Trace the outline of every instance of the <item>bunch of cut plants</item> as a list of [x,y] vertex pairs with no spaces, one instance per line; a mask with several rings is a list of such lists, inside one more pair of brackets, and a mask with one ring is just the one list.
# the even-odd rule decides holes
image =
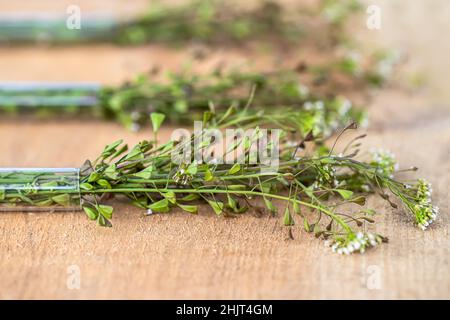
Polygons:
[[324,42],[333,42],[341,35],[343,22],[350,16],[362,8],[358,0],[320,0],[317,6],[301,8],[291,8],[281,5],[276,1],[269,0],[259,1],[247,8],[238,2],[215,0],[193,0],[181,5],[169,5],[152,1],[145,13],[135,17],[124,19],[108,15],[84,15],[82,28],[68,28],[67,16],[48,15],[10,19],[4,17],[0,18],[0,42],[13,43],[45,42],[56,44],[65,44],[89,42],[109,42],[121,45],[138,45],[148,43],[164,43],[179,45],[188,42],[201,42],[209,45],[237,43],[241,44],[254,40],[266,40],[293,43],[297,43],[299,39],[306,40],[312,33],[316,39],[322,33],[314,31],[319,27],[326,36]]
[[[208,111],[210,102],[214,102],[216,113],[224,112],[231,105],[241,108],[246,105],[250,93],[254,90],[254,103],[257,109],[271,110],[280,107],[296,110],[300,114],[311,113],[316,109],[322,109],[328,118],[336,120],[336,124],[343,124],[339,119],[353,119],[360,123],[365,121],[365,114],[361,107],[356,107],[343,94],[336,94],[336,87],[345,80],[346,88],[365,93],[375,85],[380,86],[389,79],[378,72],[379,66],[394,63],[390,55],[381,55],[371,60],[370,65],[348,67],[348,58],[344,57],[321,65],[308,65],[301,63],[295,68],[287,68],[270,71],[247,71],[234,68],[225,71],[218,68],[205,74],[191,71],[171,72],[160,75],[158,67],[119,86],[102,86],[96,83],[22,82],[0,82],[0,114],[6,118],[30,117],[44,119],[81,117],[98,118],[117,122],[134,132],[149,125],[149,113],[154,112],[164,112],[172,124],[189,124],[194,120],[202,117],[203,112]],[[377,82],[371,81],[376,76]],[[320,81],[320,89],[316,84]]]
[[[101,226],[112,226],[111,220],[114,212],[114,198],[127,199],[130,205],[141,208],[144,215],[166,214],[176,207],[190,214],[196,214],[200,205],[209,206],[216,215],[225,217],[241,215],[249,211],[265,212],[276,217],[288,228],[297,223],[302,225],[304,230],[325,241],[336,252],[342,254],[361,253],[388,240],[387,236],[371,232],[378,212],[366,206],[366,199],[373,194],[382,197],[399,213],[406,213],[417,226],[424,230],[437,218],[438,210],[431,202],[431,185],[423,179],[408,181],[399,180],[396,176],[399,171],[415,171],[416,168],[399,169],[392,154],[381,151],[373,151],[370,156],[359,156],[361,141],[365,135],[357,135],[345,146],[336,151],[337,141],[345,134],[352,134],[357,125],[353,122],[340,131],[330,148],[324,136],[315,136],[312,130],[305,134],[294,128],[277,131],[278,141],[270,140],[263,134],[266,126],[272,128],[285,121],[260,116],[263,121],[248,135],[236,136],[223,154],[217,154],[205,162],[216,142],[208,130],[230,128],[229,122],[238,127],[246,122],[245,111],[230,107],[224,115],[217,115],[212,111],[204,113],[201,130],[181,139],[174,139],[164,143],[158,143],[157,134],[165,118],[163,113],[151,113],[150,118],[154,133],[154,139],[142,141],[130,148],[120,140],[107,145],[94,160],[87,160],[79,169],[1,169],[0,174],[0,205],[3,210],[64,210],[83,209],[89,219],[95,221]],[[259,161],[261,147],[269,154],[278,153],[278,161],[275,169]],[[186,147],[193,151],[186,156],[178,157]],[[229,154],[239,157],[240,161],[225,160]]]

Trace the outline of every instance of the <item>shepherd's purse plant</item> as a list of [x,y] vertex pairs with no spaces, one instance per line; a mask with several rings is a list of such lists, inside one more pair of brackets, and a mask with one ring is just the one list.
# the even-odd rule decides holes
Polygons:
[[[71,171],[69,175],[57,175],[45,170],[29,170],[24,173],[19,170],[0,171],[0,204],[3,209],[19,209],[23,207],[42,207],[52,210],[69,207],[79,202],[88,218],[103,226],[110,226],[114,209],[108,202],[115,197],[124,197],[133,205],[143,209],[144,214],[167,213],[176,207],[191,214],[196,214],[201,203],[207,205],[219,216],[239,215],[249,210],[268,213],[275,216],[281,211],[284,225],[289,227],[299,222],[306,231],[326,240],[333,250],[341,254],[361,252],[388,240],[385,236],[372,232],[368,225],[373,224],[376,211],[366,207],[366,197],[372,193],[378,194],[394,208],[401,204],[420,228],[425,229],[436,219],[439,210],[431,202],[431,185],[424,180],[401,181],[394,178],[398,169],[394,158],[389,152],[373,151],[371,157],[365,160],[356,160],[362,135],[355,137],[339,153],[335,153],[336,143],[330,148],[318,142],[312,131],[305,135],[292,131],[283,131],[279,144],[268,143],[263,147],[270,151],[279,146],[279,163],[276,171],[265,171],[259,162],[227,163],[212,161],[206,163],[195,161],[193,156],[189,161],[177,164],[173,160],[173,155],[184,145],[194,146],[199,133],[202,141],[196,152],[207,152],[214,142],[205,130],[213,128],[224,129],[231,122],[238,126],[243,119],[240,114],[231,111],[219,119],[212,113],[205,114],[203,122],[205,129],[185,140],[173,140],[157,145],[156,134],[166,116],[153,112],[151,119],[155,135],[155,139],[141,142],[129,149],[121,140],[107,145],[97,158],[85,162],[76,175]],[[254,145],[260,142],[262,129],[257,126],[252,135],[234,141],[225,153],[231,153],[241,148],[245,160],[255,159]],[[312,141],[317,146],[310,152],[306,146]],[[341,132],[356,128],[353,122]]]

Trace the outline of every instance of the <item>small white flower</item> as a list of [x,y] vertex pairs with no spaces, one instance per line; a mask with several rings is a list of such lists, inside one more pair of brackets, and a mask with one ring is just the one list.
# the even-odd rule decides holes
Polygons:
[[312,103],[308,101],[309,102],[305,102],[303,106],[305,110],[311,110],[313,109],[313,105]]
[[344,99],[342,102],[342,103],[339,110],[340,115],[345,115],[351,109],[352,105],[352,104],[348,99]]
[[307,96],[309,93],[309,88],[306,86],[300,84],[298,87],[299,94],[302,96]]
[[208,163],[212,165],[216,165],[218,162],[217,158],[212,158],[214,159],[211,159]]
[[322,101],[318,101],[315,103],[315,107],[318,109],[316,110],[323,110],[324,108],[324,102]]
[[139,120],[140,116],[140,113],[136,111],[133,111],[131,114],[131,118],[134,122],[135,121]]
[[147,211],[147,215],[152,215],[153,213],[152,209],[149,208]]
[[130,130],[133,132],[138,132],[141,128],[141,126],[137,123],[132,123],[130,127]]

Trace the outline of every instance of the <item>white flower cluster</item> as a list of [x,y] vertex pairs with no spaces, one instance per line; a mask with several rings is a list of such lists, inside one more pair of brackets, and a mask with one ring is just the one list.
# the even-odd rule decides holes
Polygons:
[[314,102],[310,102],[310,101],[305,102],[303,106],[305,110],[312,111],[323,111],[325,106],[324,102],[319,100],[319,101]]
[[396,64],[397,64],[400,58],[400,54],[397,52],[388,52],[387,54],[378,61],[376,67],[376,71],[380,77],[381,76],[384,80],[390,77]]
[[322,187],[320,186],[329,185],[336,187],[339,185],[339,181],[336,178],[336,168],[328,164],[324,164],[320,171],[319,169],[318,171],[318,175],[315,182],[314,181],[313,187],[316,189]]
[[335,241],[330,245],[333,252],[335,252],[339,254],[343,254],[348,255],[355,252],[363,253],[369,248],[374,247],[382,243],[382,237],[378,235],[370,233],[365,233],[359,232],[356,234],[351,234],[345,239],[340,239]]
[[180,168],[173,177],[175,183],[183,185],[187,185],[192,178],[192,177],[184,168]]
[[140,131],[141,127],[139,123],[138,124],[139,119],[140,121],[141,115],[139,112],[135,111],[134,110],[131,114],[131,118],[132,122],[130,126],[130,130],[133,132],[137,132]]
[[309,95],[310,91],[308,87],[301,84],[299,84],[298,87],[298,92],[300,96],[301,97],[305,97],[305,98]]
[[372,159],[371,164],[377,167],[377,172],[384,175],[388,176],[392,178],[395,171],[398,170],[399,166],[398,162],[395,160],[395,156],[391,152],[380,149],[371,149],[370,151],[372,155]]
[[431,184],[426,181],[422,179],[419,179],[417,185],[417,190],[416,197],[418,202],[414,207],[414,212],[418,225],[422,230],[426,230],[427,227],[436,220],[439,210],[438,206],[433,206],[431,202],[431,198],[432,190]]
[[333,117],[327,120],[325,109],[325,103],[319,100],[314,102],[308,101],[303,104],[303,108],[311,113],[311,124],[312,128],[316,128],[323,132],[323,136],[328,136],[339,126],[339,122]]
[[338,111],[339,115],[344,116],[345,116],[348,114],[352,107],[352,102],[349,100],[345,98],[341,98],[340,100],[339,98],[339,104]]

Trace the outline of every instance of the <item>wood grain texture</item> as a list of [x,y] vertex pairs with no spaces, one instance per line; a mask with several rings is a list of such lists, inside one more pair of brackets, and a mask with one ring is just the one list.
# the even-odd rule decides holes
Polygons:
[[[419,94],[413,96],[393,91],[385,91],[378,95],[370,107],[372,122],[365,145],[388,148],[398,156],[402,167],[420,166],[419,174],[433,182],[435,193],[434,198],[442,213],[435,225],[425,232],[415,228],[403,210],[395,210],[377,198],[371,197],[369,203],[381,213],[376,231],[390,237],[390,243],[361,255],[344,257],[334,254],[319,241],[301,231],[300,225],[294,227],[295,240],[288,240],[286,228],[282,227],[282,217],[256,217],[250,214],[234,219],[217,217],[204,206],[196,216],[178,212],[147,217],[139,210],[118,202],[111,229],[100,228],[88,221],[83,213],[0,213],[0,299],[112,299],[116,298],[135,299],[351,299],[407,299],[450,298],[449,176],[450,172],[450,109],[430,106]],[[93,48],[0,48],[0,71],[2,80],[97,80],[107,83],[118,83],[140,70],[148,70],[156,60],[164,67],[178,68],[183,54],[153,46],[143,48],[121,49],[104,46]],[[95,157],[105,144],[120,138],[132,143],[151,135],[149,131],[133,135],[114,123],[90,121],[40,121],[0,119],[0,166],[79,166],[85,159]],[[81,286],[79,290],[70,290],[67,286],[71,266],[78,266],[81,273]],[[215,52],[213,64],[225,57],[240,58],[242,52],[222,49]],[[169,136],[171,128],[164,128],[163,139]],[[380,288],[373,288],[373,280],[380,280]]]

